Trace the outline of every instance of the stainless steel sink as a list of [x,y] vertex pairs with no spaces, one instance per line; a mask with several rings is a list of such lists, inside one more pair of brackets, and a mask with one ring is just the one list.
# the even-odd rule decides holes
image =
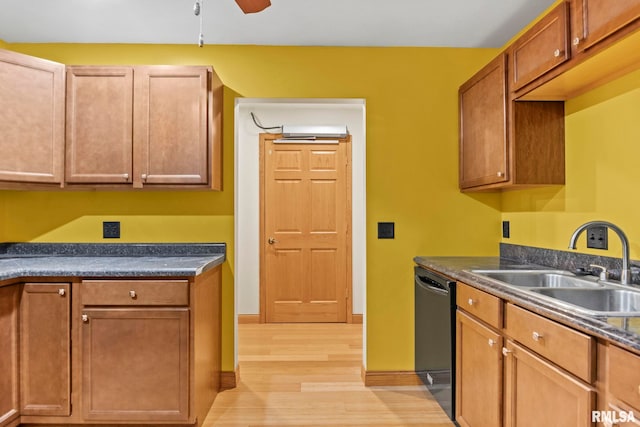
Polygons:
[[585,289],[572,289],[532,289],[529,291],[555,299],[557,301],[570,305],[577,310],[593,315],[613,317],[622,316],[640,316],[640,291],[613,288]]
[[569,288],[602,287],[594,278],[590,279],[578,277],[569,272],[561,270],[472,270],[473,273],[517,287],[538,288]]

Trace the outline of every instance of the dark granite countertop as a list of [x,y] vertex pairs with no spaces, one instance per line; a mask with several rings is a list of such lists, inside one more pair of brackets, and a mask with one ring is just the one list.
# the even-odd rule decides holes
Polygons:
[[439,272],[454,279],[458,280],[564,324],[589,334],[617,344],[636,352],[640,352],[640,317],[620,318],[601,318],[584,314],[559,305],[548,299],[541,298],[530,292],[501,284],[474,274],[468,271],[476,269],[549,269],[544,266],[528,264],[497,257],[426,257],[420,256],[414,258],[415,263]]
[[169,243],[129,244],[42,243],[0,243],[0,280],[6,280],[27,277],[172,277],[196,276],[223,263],[226,258],[226,244],[178,244]]

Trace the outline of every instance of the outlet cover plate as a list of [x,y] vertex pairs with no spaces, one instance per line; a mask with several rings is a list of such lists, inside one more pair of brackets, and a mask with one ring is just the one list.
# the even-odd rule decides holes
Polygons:
[[107,239],[108,238],[120,238],[120,222],[118,221],[107,221],[103,222],[103,238]]
[[588,227],[586,231],[587,235],[587,248],[599,249],[608,250],[608,231],[607,227],[597,226],[591,226],[593,227]]

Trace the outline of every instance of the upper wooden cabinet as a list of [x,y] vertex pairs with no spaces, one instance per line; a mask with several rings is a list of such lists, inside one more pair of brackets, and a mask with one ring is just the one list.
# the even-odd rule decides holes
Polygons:
[[588,49],[607,37],[634,21],[640,17],[640,0],[627,0],[621,1],[599,0],[572,0],[572,43],[577,52],[583,51]]
[[63,179],[64,133],[64,112],[65,86],[64,77],[65,65],[4,50],[0,50],[0,112],[0,128],[2,132],[0,139],[0,181],[22,183],[61,184]]
[[569,59],[570,55],[569,42],[569,12],[567,3],[562,3],[555,8],[514,43],[511,50],[513,85],[513,90],[519,89],[550,70]]
[[198,66],[162,66],[106,67],[77,66],[69,68],[67,75],[67,158],[66,181],[71,184],[128,184],[136,188],[185,186],[221,189],[221,82],[210,67]]
[[464,191],[474,191],[513,188],[527,186],[552,185],[564,184],[564,102],[525,102],[512,100],[507,92],[506,79],[506,54],[502,53],[460,87],[460,188]]
[[506,55],[501,54],[460,87],[459,93],[460,135],[460,188],[464,189],[482,185],[504,182],[509,179],[507,157],[508,153],[507,126]]
[[73,66],[67,68],[67,114],[66,131],[67,139],[65,180],[69,183],[106,183],[119,184],[132,182],[133,120],[133,69],[129,67],[107,67]]
[[134,111],[134,187],[157,184],[207,184],[209,179],[210,157],[207,129],[208,74],[211,68],[203,67],[136,67],[135,71],[134,98],[135,102]]
[[[640,51],[638,47],[640,39],[640,0],[609,1],[605,0],[570,0],[570,32],[571,58],[540,75],[532,82],[523,86],[514,87],[514,96],[521,100],[565,100],[573,98],[637,69],[640,62]],[[547,20],[547,15],[540,22]],[[554,15],[554,10],[548,15]]]

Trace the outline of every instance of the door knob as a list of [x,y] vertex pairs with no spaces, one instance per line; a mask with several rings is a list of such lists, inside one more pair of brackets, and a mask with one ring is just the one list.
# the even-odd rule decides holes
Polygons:
[[277,240],[272,237],[270,237],[268,238],[268,242],[271,246],[272,245],[278,242]]

